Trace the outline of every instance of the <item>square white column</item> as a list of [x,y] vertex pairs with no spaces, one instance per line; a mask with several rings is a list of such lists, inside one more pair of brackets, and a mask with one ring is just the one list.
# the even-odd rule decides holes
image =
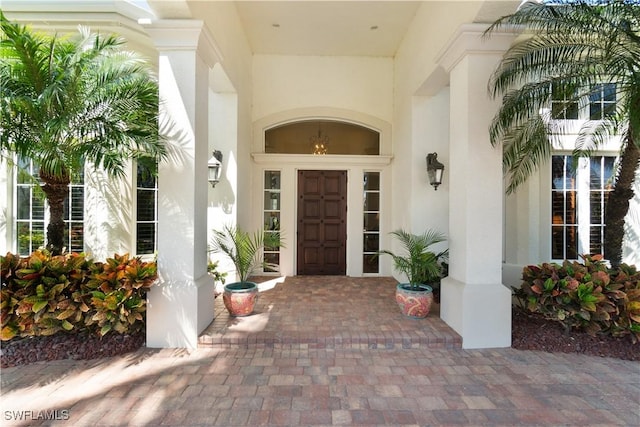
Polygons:
[[441,57],[440,64],[449,72],[450,92],[449,213],[449,234],[450,256],[449,276],[442,281],[441,318],[462,336],[464,348],[510,347],[511,343],[511,290],[502,284],[503,200],[502,150],[491,146],[488,132],[490,123],[500,103],[489,98],[487,86],[489,78],[512,39],[512,35],[500,34],[496,39],[482,40],[484,28],[473,25],[462,27]]
[[208,148],[209,102],[209,71],[212,66],[212,52],[201,21],[179,20],[154,22],[147,30],[159,49],[159,71],[161,127],[165,118],[171,125],[163,131],[169,135],[172,147],[169,158],[159,165],[158,190],[158,256],[159,284],[153,287],[148,295],[147,324],[147,347],[196,348],[199,333],[209,325],[214,316],[214,281],[207,273],[207,211],[208,197],[207,162],[210,155]]

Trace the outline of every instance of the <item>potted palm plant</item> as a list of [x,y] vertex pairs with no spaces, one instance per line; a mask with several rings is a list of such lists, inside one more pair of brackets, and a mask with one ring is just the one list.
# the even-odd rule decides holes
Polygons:
[[262,248],[273,248],[281,246],[280,233],[260,231],[249,233],[236,226],[226,225],[220,230],[214,230],[210,246],[210,252],[224,254],[234,263],[238,281],[224,285],[223,301],[226,308],[232,316],[249,316],[253,311],[257,300],[258,290],[257,284],[248,280],[250,276],[259,265],[265,268],[274,269],[278,267],[264,261],[262,255]]
[[434,298],[433,291],[433,284],[439,283],[443,273],[443,260],[448,256],[448,249],[438,253],[429,250],[432,246],[446,240],[445,234],[432,230],[428,230],[421,234],[413,234],[401,229],[389,233],[398,239],[403,249],[403,253],[394,253],[389,250],[382,250],[377,253],[381,255],[390,255],[393,260],[395,269],[408,278],[408,283],[399,283],[396,288],[396,301],[404,314],[410,317],[423,318],[428,315]]

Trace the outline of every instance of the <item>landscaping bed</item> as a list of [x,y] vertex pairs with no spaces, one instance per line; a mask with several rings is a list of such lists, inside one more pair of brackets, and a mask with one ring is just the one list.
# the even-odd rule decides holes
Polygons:
[[[124,335],[111,333],[101,337],[85,333],[77,334],[58,334],[51,336],[44,336],[14,339],[7,342],[2,342],[1,368],[23,365],[40,361],[47,361],[63,359],[71,359],[80,360],[114,356],[134,351],[145,345],[145,334],[141,332],[133,335]],[[571,331],[566,333],[560,324],[516,309],[513,311],[512,332],[512,347],[521,350],[527,350],[564,353],[572,353],[629,360],[640,361],[640,343],[633,344],[630,336],[619,338],[604,336],[593,337],[583,332]]]
[[601,335],[592,336],[586,333],[573,330],[567,332],[560,323],[547,320],[538,315],[530,314],[518,309],[514,309],[512,323],[512,348],[523,350],[528,350],[563,353],[575,353],[593,356],[608,357],[626,360],[640,361],[640,343],[633,344],[630,334],[619,338]]
[[145,345],[145,332],[139,332],[134,334],[125,334],[109,333],[102,337],[85,333],[74,334],[62,333],[50,336],[41,336],[12,339],[1,343],[1,351],[0,364],[2,368],[24,365],[41,361],[48,361],[66,359],[80,360],[114,356],[134,351]]

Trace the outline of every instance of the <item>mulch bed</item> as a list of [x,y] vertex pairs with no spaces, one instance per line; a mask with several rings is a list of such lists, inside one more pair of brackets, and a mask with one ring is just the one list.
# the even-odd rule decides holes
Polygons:
[[[21,338],[1,343],[0,364],[2,368],[24,365],[40,361],[67,359],[80,360],[114,356],[134,351],[145,345],[145,333],[141,332],[133,335],[108,334],[101,338],[87,333]],[[593,337],[583,332],[573,331],[566,332],[560,324],[514,309],[512,319],[512,347],[516,349],[563,353],[572,353],[636,361],[640,361],[640,342],[634,344],[629,336],[618,338],[603,336]]]
[[86,333],[72,334],[63,333],[50,336],[43,336],[13,339],[9,341],[1,343],[0,367],[4,368],[29,364],[41,361],[68,359],[80,360],[114,356],[134,351],[145,345],[145,333],[141,332],[130,335],[110,333],[102,337]]
[[560,323],[547,320],[539,316],[530,314],[514,308],[512,319],[512,348],[523,350],[531,350],[558,353],[572,353],[636,361],[640,361],[640,342],[634,344],[630,336],[617,338],[603,335],[591,336],[586,333],[573,330],[567,332]]

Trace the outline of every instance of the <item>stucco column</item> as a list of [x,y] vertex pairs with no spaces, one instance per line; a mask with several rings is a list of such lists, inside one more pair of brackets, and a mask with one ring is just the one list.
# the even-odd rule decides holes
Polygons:
[[198,334],[213,320],[214,283],[207,273],[207,199],[208,195],[207,162],[211,154],[208,150],[209,69],[214,65],[215,59],[209,38],[201,21],[189,20],[167,20],[154,22],[147,29],[159,52],[159,72],[161,128],[169,136],[172,146],[169,158],[160,164],[158,182],[158,266],[160,278],[159,285],[152,288],[148,296],[147,327],[147,347],[197,347]]
[[487,41],[481,37],[485,26],[470,25],[461,27],[440,57],[439,63],[449,74],[450,90],[449,215],[450,274],[442,283],[441,318],[462,336],[464,348],[510,347],[511,343],[511,291],[502,284],[503,198],[502,150],[491,146],[488,131],[491,120],[499,105],[488,97],[487,83],[502,55],[513,39],[512,35],[498,34]]

